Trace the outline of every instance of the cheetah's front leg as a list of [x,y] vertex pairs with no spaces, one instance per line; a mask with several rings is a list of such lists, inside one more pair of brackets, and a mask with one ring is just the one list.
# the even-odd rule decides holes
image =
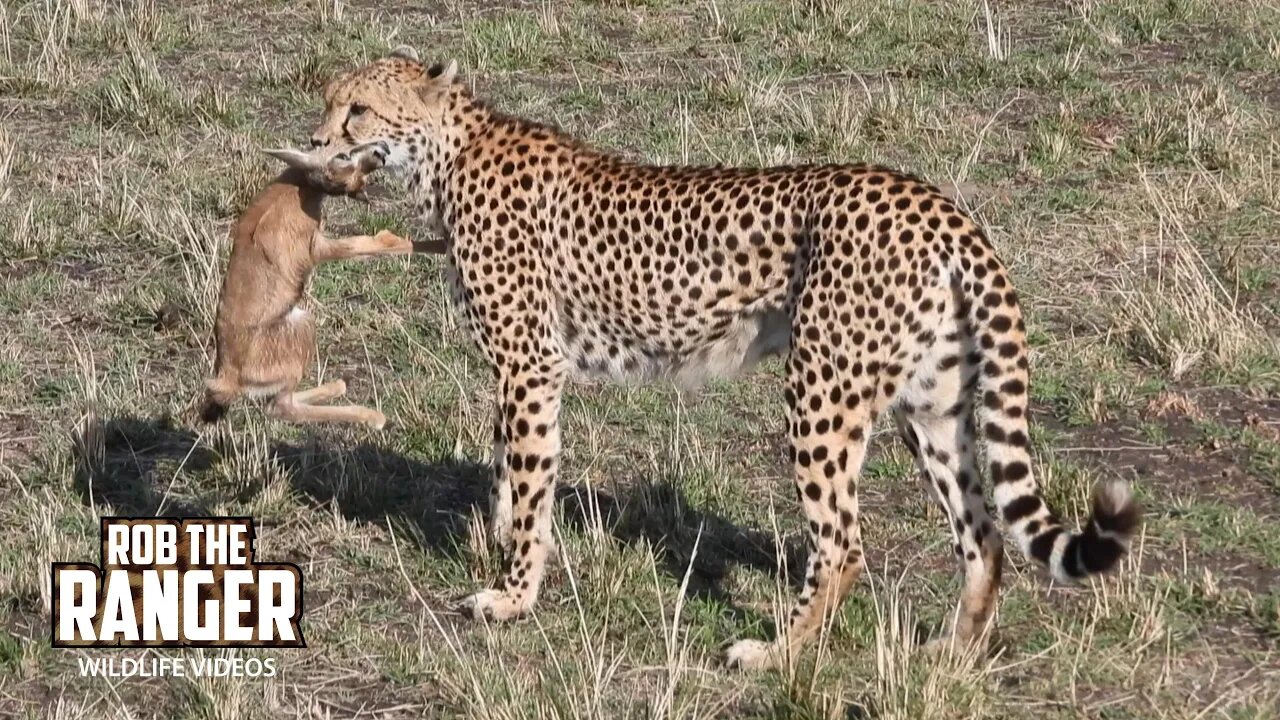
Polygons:
[[505,433],[503,415],[503,408],[499,405],[495,419],[488,526],[491,544],[506,557],[512,551],[512,530],[513,514],[512,491],[509,474],[504,472],[505,460]]
[[506,577],[494,588],[476,593],[463,601],[462,607],[476,618],[502,621],[515,619],[531,609],[536,599],[548,557],[556,549],[551,525],[554,502],[554,482],[560,448],[558,417],[563,380],[560,375],[522,373],[502,376],[499,382],[500,426],[501,438],[496,438],[495,448],[502,448],[503,458],[495,460],[496,486],[509,488],[511,507],[511,551],[507,556]]

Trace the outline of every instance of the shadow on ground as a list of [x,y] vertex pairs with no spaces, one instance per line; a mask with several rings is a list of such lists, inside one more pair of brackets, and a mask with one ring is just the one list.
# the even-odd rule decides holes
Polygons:
[[465,536],[467,513],[487,496],[487,468],[477,463],[450,458],[423,462],[366,442],[351,446],[335,446],[322,436],[313,436],[304,443],[274,443],[264,455],[268,462],[235,467],[233,443],[215,429],[202,435],[168,417],[146,418],[124,416],[86,425],[73,436],[76,487],[85,503],[109,506],[116,515],[186,517],[211,515],[215,506],[231,500],[246,501],[270,482],[288,482],[292,489],[318,506],[336,505],[343,516],[355,521],[383,523],[389,519],[410,533],[424,549],[454,553]]
[[682,488],[670,481],[647,482],[643,480],[616,496],[604,490],[594,490],[594,502],[588,488],[574,486],[562,487],[557,494],[566,522],[577,531],[584,530],[588,523],[600,522],[612,535],[627,543],[644,541],[652,547],[662,569],[678,581],[691,567],[689,594],[729,603],[721,588],[721,582],[732,567],[741,566],[775,576],[780,573],[798,589],[806,557],[803,541],[791,538],[780,551],[785,561],[779,569],[777,539],[773,532],[741,526],[717,513],[692,506]]
[[197,442],[197,435],[190,430],[174,426],[169,418],[147,419],[128,416],[103,421],[94,417],[85,421],[72,433],[75,488],[86,504],[100,509],[106,504],[114,515],[184,517],[207,515],[212,511],[200,498],[173,492],[173,479],[178,472],[203,473],[213,466],[217,457],[211,448]]
[[[410,532],[424,551],[454,555],[466,547],[467,519],[473,507],[487,508],[488,470],[484,464],[451,458],[422,461],[369,442],[338,448],[319,435],[301,444],[277,443],[269,450],[280,473],[262,478],[235,478],[232,484],[217,435],[203,437],[168,417],[144,418],[125,416],[91,423],[74,435],[75,483],[85,504],[108,505],[116,515],[187,517],[213,514],[212,508],[231,499],[247,500],[267,482],[287,481],[293,490],[320,506],[336,505],[343,516],[359,522],[392,523]],[[662,568],[678,581],[693,562],[689,593],[732,605],[719,586],[731,566],[743,566],[770,574],[779,573],[774,533],[740,526],[720,515],[694,507],[677,485],[668,481],[642,482],[620,494],[580,487],[563,487],[556,493],[569,529],[578,533],[597,521],[624,543],[643,541],[653,547]],[[792,541],[786,548],[784,570],[804,567],[804,544]],[[798,583],[798,571],[788,575]]]

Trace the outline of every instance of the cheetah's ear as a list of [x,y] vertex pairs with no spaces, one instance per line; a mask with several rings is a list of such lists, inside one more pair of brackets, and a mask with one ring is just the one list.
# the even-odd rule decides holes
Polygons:
[[428,84],[438,87],[447,87],[452,84],[458,73],[458,64],[456,59],[451,59],[448,63],[442,64],[435,64],[427,68],[425,78]]
[[414,48],[408,45],[400,45],[391,51],[390,56],[392,57],[396,57],[416,62],[420,62],[417,52]]
[[447,86],[453,83],[458,73],[458,63],[456,59],[450,59],[443,67],[439,73],[435,77],[435,81],[442,86]]
[[458,73],[458,64],[456,60],[451,60],[445,64],[436,64],[427,69],[419,83],[419,93],[424,101],[433,101],[444,95],[452,85]]

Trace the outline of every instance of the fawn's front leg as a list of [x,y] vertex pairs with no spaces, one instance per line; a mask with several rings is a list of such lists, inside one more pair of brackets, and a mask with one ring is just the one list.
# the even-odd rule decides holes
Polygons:
[[314,262],[319,263],[361,257],[371,257],[381,255],[406,255],[414,252],[414,243],[390,231],[383,230],[374,235],[359,235],[333,239],[325,237],[317,232],[312,244],[312,254]]

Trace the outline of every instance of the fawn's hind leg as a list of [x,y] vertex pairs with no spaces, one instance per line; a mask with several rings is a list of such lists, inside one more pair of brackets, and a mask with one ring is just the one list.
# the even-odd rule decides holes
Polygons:
[[219,376],[205,380],[205,393],[198,412],[201,420],[207,423],[216,421],[224,416],[229,406],[241,393],[239,386],[223,377]]
[[350,405],[346,406],[333,406],[311,405],[297,401],[297,393],[285,392],[276,395],[268,409],[271,415],[280,419],[291,422],[328,422],[361,423],[380,431],[385,424],[386,418],[381,412],[366,407]]
[[294,402],[310,405],[343,396],[347,390],[345,381],[339,379],[307,390],[292,393]]
[[242,391],[241,387],[236,383],[227,379],[222,376],[216,376],[205,380],[205,386],[206,394],[214,401],[224,405],[233,401],[241,395]]

